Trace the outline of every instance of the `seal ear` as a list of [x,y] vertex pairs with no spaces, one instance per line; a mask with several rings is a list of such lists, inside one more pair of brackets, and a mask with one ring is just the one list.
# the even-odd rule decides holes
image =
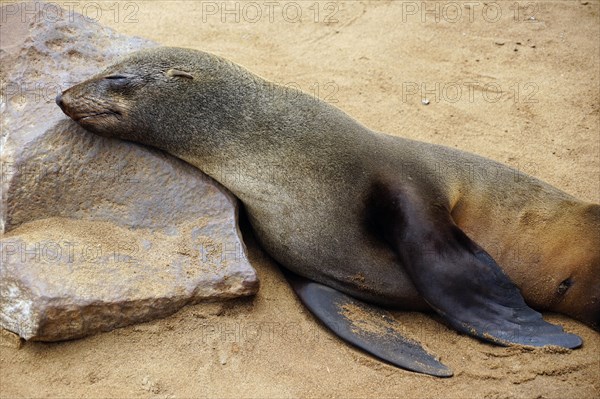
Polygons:
[[193,75],[187,72],[172,68],[174,69],[169,69],[165,74],[170,77],[181,77],[192,80],[194,79]]
[[452,220],[449,210],[441,204],[431,204],[423,199],[428,197],[420,194],[417,189],[397,184],[378,184],[373,188],[369,210],[371,228],[375,227],[396,253],[417,289],[430,306],[448,323],[457,330],[485,341],[505,346],[514,344],[530,346],[554,345],[569,348],[577,348],[583,343],[578,336],[564,332],[562,328],[544,321],[541,314],[530,308],[525,302],[519,290],[489,254],[466,235]]

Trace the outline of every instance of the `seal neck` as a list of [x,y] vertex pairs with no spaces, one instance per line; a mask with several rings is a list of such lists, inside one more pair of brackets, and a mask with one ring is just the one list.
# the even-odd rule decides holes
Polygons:
[[[340,110],[318,99],[298,90],[272,83],[252,75],[245,75],[243,79],[216,82],[203,85],[202,95],[197,97],[194,103],[187,104],[185,114],[188,121],[179,121],[178,126],[186,126],[187,131],[174,131],[173,135],[184,134],[185,138],[174,136],[173,145],[166,144],[164,149],[194,165],[239,195],[236,189],[245,189],[236,185],[236,180],[260,179],[264,173],[269,173],[284,163],[294,162],[316,170],[322,170],[324,166],[317,164],[329,162],[332,152],[344,152],[346,146],[359,145],[367,129]],[[237,176],[236,179],[225,179],[224,174]],[[305,156],[311,153],[310,160]]]

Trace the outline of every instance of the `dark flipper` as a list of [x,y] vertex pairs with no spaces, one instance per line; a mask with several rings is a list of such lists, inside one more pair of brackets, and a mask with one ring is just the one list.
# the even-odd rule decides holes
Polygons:
[[544,321],[541,314],[528,307],[518,289],[490,256],[455,225],[448,210],[444,206],[426,203],[416,190],[385,185],[375,187],[369,210],[369,224],[392,245],[421,295],[447,322],[457,330],[487,341],[502,345],[517,344],[531,346],[554,345],[569,348],[578,347],[583,343],[578,336],[564,332],[562,328]]
[[390,313],[382,309],[368,305],[343,293],[326,286],[293,274],[285,269],[284,274],[300,299],[309,310],[324,324],[344,340],[387,362],[405,369],[439,377],[452,377],[452,371],[424,350],[418,343],[400,336],[399,324]]

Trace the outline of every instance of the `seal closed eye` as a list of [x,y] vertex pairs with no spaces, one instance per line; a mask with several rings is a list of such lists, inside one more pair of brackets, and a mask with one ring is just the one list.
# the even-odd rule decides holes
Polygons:
[[[481,340],[501,345],[580,347],[581,339],[546,321],[533,308],[561,311],[597,327],[600,313],[600,237],[600,205],[584,203],[547,184],[513,170],[496,162],[457,150],[373,132],[338,109],[301,92],[273,84],[224,59],[203,52],[177,48],[158,48],[137,52],[97,76],[65,91],[57,101],[65,113],[96,134],[134,141],[160,148],[194,165],[228,188],[241,200],[260,245],[286,270],[284,274],[299,297],[317,318],[346,341],[396,366],[445,378],[453,373],[415,342],[402,336],[397,321],[381,306],[412,310],[435,310],[450,327]],[[519,242],[531,243],[530,257],[516,259],[505,254]],[[105,78],[123,75],[136,84],[122,86],[105,84]],[[461,164],[497,173],[461,173]],[[450,166],[459,173],[439,173],[440,165]],[[102,115],[106,117],[81,119],[80,115]],[[219,171],[236,170],[234,178]]]

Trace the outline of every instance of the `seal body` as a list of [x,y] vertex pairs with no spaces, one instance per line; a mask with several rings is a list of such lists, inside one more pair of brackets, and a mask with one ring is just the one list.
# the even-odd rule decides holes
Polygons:
[[[520,288],[526,303],[540,310],[552,310],[567,314],[598,328],[600,313],[600,205],[586,203],[532,177],[488,159],[446,147],[395,137],[371,131],[338,109],[301,92],[275,85],[222,58],[195,50],[160,48],[137,52],[98,75],[65,91],[57,100],[63,111],[85,128],[100,135],[125,139],[157,147],[194,165],[231,190],[241,200],[261,245],[276,261],[292,272],[369,303],[417,310],[434,309],[458,326],[471,321],[455,321],[453,313],[470,313],[464,302],[483,303],[492,307],[490,314],[501,313],[495,307],[519,308],[521,302],[504,303],[502,297],[518,297],[504,273]],[[470,280],[472,296],[461,294],[463,279]],[[488,285],[498,286],[511,292],[487,294]]]

